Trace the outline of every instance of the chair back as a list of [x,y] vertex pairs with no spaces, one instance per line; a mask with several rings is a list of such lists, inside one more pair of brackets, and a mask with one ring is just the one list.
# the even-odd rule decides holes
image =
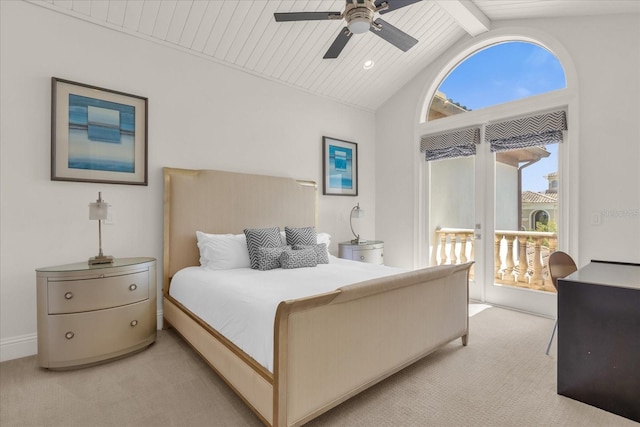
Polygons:
[[559,278],[563,278],[576,271],[577,267],[574,261],[571,256],[564,252],[560,251],[554,251],[549,257],[548,263],[549,267],[549,271],[553,285],[557,289],[557,281]]

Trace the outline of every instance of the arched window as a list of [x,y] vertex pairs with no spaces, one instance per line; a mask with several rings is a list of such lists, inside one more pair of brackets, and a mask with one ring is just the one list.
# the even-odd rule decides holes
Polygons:
[[536,229],[538,228],[538,224],[545,226],[548,224],[549,220],[549,214],[545,211],[541,210],[534,213],[534,223],[536,227]]
[[426,226],[423,247],[429,249],[430,264],[454,263],[459,259],[473,259],[476,263],[470,289],[472,298],[545,314],[552,313],[555,302],[544,264],[550,252],[558,248],[569,248],[574,229],[568,226],[566,200],[573,200],[570,191],[576,186],[570,185],[563,164],[573,164],[569,147],[570,133],[567,117],[578,120],[572,96],[576,91],[575,68],[561,45],[546,37],[513,36],[505,30],[504,34],[494,34],[451,53],[449,63],[436,72],[420,107],[417,129],[420,154],[425,156],[424,168],[421,172],[421,198]]
[[454,68],[441,83],[431,100],[427,116],[428,121],[500,104],[564,88],[566,84],[564,70],[555,55],[543,47],[530,42],[518,41],[509,41],[488,46],[467,57]]

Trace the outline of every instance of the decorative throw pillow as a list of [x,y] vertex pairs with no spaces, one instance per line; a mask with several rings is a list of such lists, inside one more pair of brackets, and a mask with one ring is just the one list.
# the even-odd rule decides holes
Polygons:
[[294,245],[312,245],[316,244],[317,240],[317,236],[316,232],[315,227],[311,227],[295,228],[285,227],[285,230],[287,245],[293,246]]
[[283,251],[280,257],[280,264],[283,269],[290,269],[308,267],[315,267],[317,264],[317,256],[315,250],[311,249],[301,249],[303,250]]
[[275,248],[270,248],[262,247],[258,248],[258,269],[263,271],[275,269],[281,267],[280,257],[282,253],[291,249],[288,245]]
[[278,227],[272,227],[274,228],[250,229],[245,229],[244,233],[246,237],[247,245],[250,261],[250,265],[252,269],[258,269],[258,251],[259,247],[272,248],[282,247],[282,242],[280,238],[280,231]]
[[329,264],[329,258],[327,249],[326,244],[322,243],[323,244],[311,245],[294,245],[292,249],[296,250],[313,249],[316,254],[317,264]]

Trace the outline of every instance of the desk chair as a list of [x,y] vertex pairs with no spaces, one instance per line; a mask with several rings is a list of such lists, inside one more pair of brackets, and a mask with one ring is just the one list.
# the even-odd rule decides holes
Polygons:
[[[567,253],[560,251],[555,251],[550,255],[548,260],[549,272],[553,284],[557,293],[558,286],[557,281],[559,278],[563,278],[576,271],[577,267],[573,259]],[[557,327],[557,318],[550,338],[545,354],[548,355]]]

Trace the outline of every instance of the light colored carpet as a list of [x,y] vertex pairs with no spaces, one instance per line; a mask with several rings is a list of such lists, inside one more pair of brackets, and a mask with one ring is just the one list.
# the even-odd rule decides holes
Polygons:
[[[316,426],[635,426],[640,424],[556,394],[555,341],[549,356],[544,353],[553,324],[552,320],[494,307],[482,310],[470,318],[470,341],[466,348],[458,340],[337,407],[307,425]],[[34,356],[0,363],[0,423],[2,427],[21,426],[261,426],[260,421],[242,402],[172,330],[159,332],[157,342],[144,352],[113,362],[81,370],[57,372],[40,369]],[[473,312],[486,306],[472,304]]]

